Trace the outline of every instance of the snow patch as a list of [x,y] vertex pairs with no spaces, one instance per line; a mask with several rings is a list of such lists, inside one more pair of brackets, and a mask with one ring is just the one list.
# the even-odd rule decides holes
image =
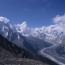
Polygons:
[[8,36],[8,32],[6,32],[5,34],[6,38]]
[[20,39],[20,36],[18,34],[18,39]]

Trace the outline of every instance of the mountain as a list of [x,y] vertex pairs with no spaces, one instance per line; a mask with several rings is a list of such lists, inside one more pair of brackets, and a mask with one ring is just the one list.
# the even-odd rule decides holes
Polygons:
[[30,36],[26,38],[30,41],[27,42],[32,41],[29,43],[31,43],[33,47],[34,47],[38,50],[40,50],[44,48],[52,46],[52,44],[45,41],[41,39],[39,39],[35,37]]
[[56,49],[56,51],[59,55],[64,56],[65,54],[65,45],[59,45]]
[[27,23],[25,22],[21,23],[23,24],[17,24],[15,27],[16,31],[21,34],[27,37],[32,36],[37,38],[42,39],[48,42],[55,44],[62,43],[62,39],[64,35],[65,36],[64,28],[65,24],[63,23],[62,25],[61,23],[53,25],[48,26],[44,26],[37,28],[39,27],[33,28],[28,27]]
[[[37,65],[41,64],[42,65],[59,65],[49,59],[45,57],[40,56],[36,54],[34,54],[34,53],[24,49],[20,48],[14,44],[10,42],[6,39],[0,35],[0,62],[4,64],[5,62],[5,64],[8,63],[6,64],[12,63],[16,63],[14,62],[18,63],[17,62],[21,64],[25,65],[29,64],[32,65],[34,61],[34,65],[36,65],[37,62],[38,64]],[[42,61],[43,63],[33,60],[30,60],[33,59],[34,59]],[[22,59],[24,58],[31,58],[31,59]],[[25,64],[26,63],[28,64]]]
[[[34,37],[31,36],[29,37],[22,36],[21,34],[17,32],[13,29],[11,28],[9,24],[2,22],[0,22],[0,34],[4,37],[11,42],[15,44],[21,48],[28,49],[26,50],[32,51],[36,53],[38,53],[36,52],[45,47],[51,46],[52,44],[44,41],[40,39],[38,39]],[[34,38],[34,39],[33,40],[33,38]],[[36,40],[35,41],[35,39],[36,39]],[[40,42],[41,42],[41,43],[40,44]]]
[[[17,46],[18,46],[10,42],[9,41],[1,35],[0,35],[0,63],[1,65],[4,65],[4,64],[22,64],[22,65],[32,65],[33,64],[36,65],[37,64],[37,65],[40,65],[41,64],[41,65],[59,65],[50,60],[51,60],[44,57],[35,54],[33,52],[30,52],[31,51],[26,50]],[[39,61],[43,61],[43,63]],[[36,60],[33,60],[33,59],[36,59]],[[29,59],[28,59],[29,58]],[[37,61],[38,60],[38,61]]]
[[[30,62],[27,62],[27,60],[30,61],[31,60],[33,62],[36,64],[36,62],[39,63],[43,65],[43,63],[42,62],[36,61],[34,62],[35,61],[30,59],[30,60],[29,59],[23,59],[25,57],[25,58],[32,58],[35,59],[35,57],[34,54],[32,54],[32,53],[21,48],[20,48],[14,44],[10,42],[6,39],[0,35],[0,64],[9,64],[10,63],[11,64],[10,62],[12,62],[12,64],[16,62],[17,63],[17,62],[19,63],[22,64],[21,61],[23,61],[23,65],[24,65],[24,64],[27,65],[25,64],[25,61],[27,64],[30,63],[30,65],[32,64]],[[9,59],[9,60],[8,60]],[[32,63],[33,64],[33,63]]]
[[[0,35],[0,51],[2,52],[0,54],[2,54],[2,55],[0,55],[1,57],[4,57],[4,56],[2,56],[3,54],[7,54],[5,55],[7,57],[6,55],[8,55],[10,57],[12,53],[13,54],[13,56],[18,56],[18,57],[26,57],[26,58],[29,57],[29,58],[33,58],[34,57],[35,58],[34,54],[32,52],[30,52],[22,48],[18,47],[17,45],[14,44],[15,44],[8,41],[6,38],[2,37],[2,35]],[[10,56],[8,55],[8,53],[6,53],[6,52],[10,51],[11,53],[10,53]],[[5,53],[4,50],[6,50]],[[9,50],[7,51],[7,50]],[[19,55],[20,54],[20,55]]]
[[6,38],[10,40],[10,37],[13,32],[9,25],[3,22],[0,22],[0,34],[4,36]]
[[65,58],[65,44],[59,44],[61,45],[57,46],[55,50],[58,55],[62,58]]
[[[8,40],[13,43],[22,48],[26,48],[25,49],[27,48],[25,47],[27,45],[31,47],[31,49],[33,49],[34,50],[32,46],[28,43],[27,43],[25,39],[27,39],[25,37],[11,29],[9,25],[5,23],[1,22],[0,23],[1,27],[0,25],[0,34],[2,35]],[[25,46],[24,45],[25,43]],[[28,49],[29,49],[29,48],[28,47]]]

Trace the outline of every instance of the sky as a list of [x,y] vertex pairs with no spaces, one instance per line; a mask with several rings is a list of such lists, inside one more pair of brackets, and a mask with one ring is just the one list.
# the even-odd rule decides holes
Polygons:
[[0,0],[0,15],[1,17],[5,17],[9,19],[8,22],[10,19],[10,22],[9,23],[13,25],[16,24],[20,24],[24,21],[26,21],[26,23],[27,23],[29,27],[37,27],[48,26],[55,23],[52,22],[52,20],[53,18],[57,16],[55,15],[64,15],[65,11],[65,0]]

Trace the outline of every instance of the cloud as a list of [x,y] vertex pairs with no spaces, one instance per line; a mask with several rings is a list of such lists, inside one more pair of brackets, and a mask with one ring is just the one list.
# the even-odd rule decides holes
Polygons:
[[20,23],[22,24],[17,24],[15,25],[16,29],[19,33],[25,34],[29,34],[36,37],[36,36],[39,37],[41,36],[39,35],[43,35],[43,37],[45,33],[47,36],[53,36],[53,34],[56,35],[54,34],[64,32],[65,33],[64,29],[65,27],[65,14],[61,16],[59,15],[57,15],[57,16],[53,18],[53,22],[56,23],[54,25],[44,26],[43,26],[39,28],[35,27],[37,28],[32,28],[28,27],[27,23],[25,22]]
[[4,17],[0,16],[0,22],[8,23],[9,21],[10,20]]
[[57,16],[53,18],[53,22],[55,23],[55,27],[54,28],[59,32],[64,32],[65,35],[64,27],[65,29],[65,14],[63,15],[59,16],[61,15],[57,15]]
[[20,24],[16,24],[13,26],[15,26],[17,31],[22,34],[29,34],[30,30],[30,28],[28,27],[26,22],[25,21]]
[[57,15],[54,19],[53,17],[53,22],[57,24],[58,23],[65,23],[65,14],[61,16],[59,15]]

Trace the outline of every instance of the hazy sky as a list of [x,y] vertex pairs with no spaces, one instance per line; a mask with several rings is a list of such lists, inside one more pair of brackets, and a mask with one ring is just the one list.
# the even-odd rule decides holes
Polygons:
[[65,0],[0,0],[0,16],[2,16],[7,18],[11,21],[9,23],[13,24],[22,23],[24,21],[26,21],[28,25],[28,26],[33,27],[40,27],[44,25],[45,26],[49,26],[47,25],[53,24],[52,19],[53,18],[57,15],[63,15],[65,12]]

